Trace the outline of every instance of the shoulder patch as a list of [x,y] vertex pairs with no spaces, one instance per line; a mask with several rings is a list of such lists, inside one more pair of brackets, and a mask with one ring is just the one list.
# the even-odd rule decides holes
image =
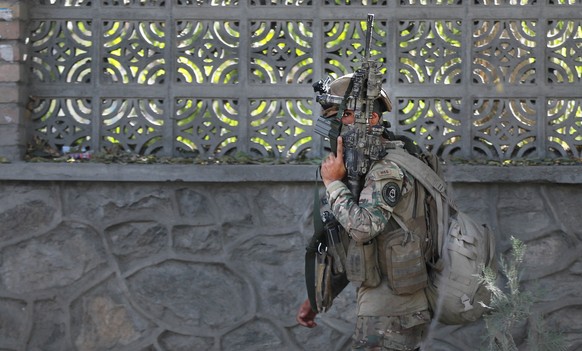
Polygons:
[[382,196],[384,200],[389,206],[393,207],[397,206],[396,205],[399,201],[401,197],[401,190],[397,183],[392,182],[388,182],[390,183],[385,184],[382,190]]

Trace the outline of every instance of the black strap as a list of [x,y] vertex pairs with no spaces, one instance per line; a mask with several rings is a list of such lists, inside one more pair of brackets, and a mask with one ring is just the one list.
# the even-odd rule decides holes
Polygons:
[[317,246],[319,241],[324,232],[323,222],[321,218],[320,209],[319,186],[319,167],[316,171],[316,178],[314,190],[313,217],[314,233],[306,249],[305,260],[305,280],[308,298],[310,302],[311,307],[314,312],[318,312],[316,299],[315,284],[315,270],[317,250]]

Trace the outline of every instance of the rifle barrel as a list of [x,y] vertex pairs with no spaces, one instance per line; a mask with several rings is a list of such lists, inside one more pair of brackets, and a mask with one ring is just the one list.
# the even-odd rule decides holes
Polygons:
[[367,19],[367,26],[365,44],[365,52],[364,54],[365,62],[368,62],[370,58],[371,41],[373,26],[374,18],[374,14],[368,14]]

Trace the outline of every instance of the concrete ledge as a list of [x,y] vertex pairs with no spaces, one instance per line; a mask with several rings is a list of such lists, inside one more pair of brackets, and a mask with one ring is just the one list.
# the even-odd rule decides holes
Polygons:
[[313,165],[201,165],[135,164],[109,164],[87,163],[22,163],[0,164],[0,180],[59,181],[152,182],[266,182],[311,181],[315,180],[317,166]]
[[[317,165],[204,165],[130,164],[66,163],[33,163],[19,162],[17,163],[0,164],[0,181],[20,180],[35,181],[144,182],[258,182],[315,182]],[[549,183],[582,184],[582,166],[538,166],[520,167],[516,166],[508,167],[461,165],[451,165],[445,171],[447,180],[456,183],[517,183],[521,182],[538,183]]]
[[497,166],[459,165],[450,165],[445,171],[445,176],[447,181],[455,183],[463,182],[470,183],[520,183],[524,182],[533,183],[552,183],[575,184],[582,184],[582,166],[578,165],[564,166],[509,166],[505,167]]

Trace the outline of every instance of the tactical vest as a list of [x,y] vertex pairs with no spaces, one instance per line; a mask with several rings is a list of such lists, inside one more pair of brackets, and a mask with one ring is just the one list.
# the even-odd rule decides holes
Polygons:
[[[425,261],[425,257],[430,256],[431,245],[427,227],[427,219],[425,215],[426,203],[426,195],[423,185],[404,171],[407,183],[413,187],[408,193],[394,208],[392,217],[384,231],[368,242],[360,243],[349,239],[349,244],[345,257],[345,269],[348,280],[357,285],[373,288],[380,284],[384,275],[394,293],[400,295],[412,294],[426,287],[428,279]],[[402,229],[405,222],[407,230]]]
[[[306,248],[306,281],[309,298],[314,312],[324,312],[330,308],[334,299],[350,281],[357,285],[374,287],[381,283],[381,276],[385,276],[391,289],[398,294],[410,294],[427,286],[427,277],[425,261],[432,257],[432,252],[435,245],[427,234],[432,219],[425,216],[428,198],[421,184],[409,175],[405,175],[413,180],[413,197],[395,207],[393,216],[385,230],[370,242],[363,244],[350,239],[346,232],[333,217],[326,198],[316,190],[314,209],[315,234]],[[406,231],[401,228],[403,223],[406,223]],[[405,222],[402,218],[409,218]]]

